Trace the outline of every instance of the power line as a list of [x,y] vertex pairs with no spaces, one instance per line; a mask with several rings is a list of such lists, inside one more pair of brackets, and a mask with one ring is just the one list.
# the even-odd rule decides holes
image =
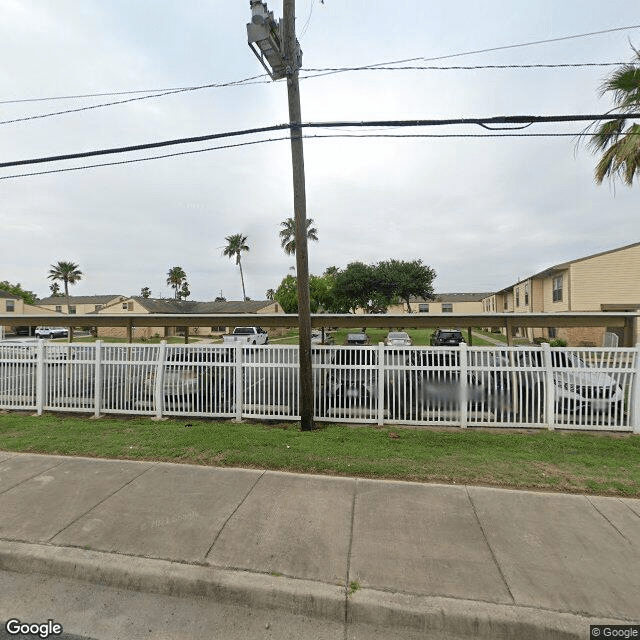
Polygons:
[[[431,139],[443,139],[518,138],[555,138],[591,136],[600,135],[595,133],[571,133],[564,132],[560,133],[497,133],[491,134],[487,133],[477,134],[373,134],[369,133],[363,134],[347,133],[302,135],[304,139],[362,138]],[[49,170],[34,172],[1,176],[0,180],[6,180],[20,178],[70,172],[102,167],[123,165],[181,156],[192,155],[211,151],[250,146],[265,143],[290,140],[290,135],[277,138],[270,138],[205,148],[201,149],[150,156],[140,158]],[[632,132],[629,135],[640,135]]]
[[[388,66],[418,61],[428,62],[502,50],[543,44],[566,40],[581,38],[639,28],[640,24],[627,26],[561,37],[475,50],[433,57],[416,57],[394,61],[390,61],[357,67],[353,69],[361,69]],[[4,100],[0,100],[0,104],[12,104],[30,102],[49,101],[71,99],[80,99],[94,97],[101,97],[136,94],[141,93],[166,93],[187,91],[218,86],[231,86],[235,84],[249,84],[256,79],[266,77],[266,73],[248,79],[217,85],[202,85],[186,87],[178,87],[158,89],[142,89],[126,91],[112,92],[88,93],[83,94]],[[350,68],[327,70],[319,69],[314,71],[327,71],[332,74],[352,69]],[[622,63],[608,63],[612,64],[624,64]]]
[[220,88],[247,84],[249,81],[264,77],[265,73],[260,75],[241,80],[217,84],[210,84],[169,90],[159,93],[141,96],[105,103],[52,112],[0,121],[0,125],[10,124],[62,115],[96,109],[111,106],[118,105],[181,93],[194,91],[209,88]]
[[640,114],[612,114],[588,114],[544,116],[536,115],[501,116],[484,118],[430,119],[408,120],[341,121],[327,122],[290,123],[183,138],[127,146],[21,160],[0,163],[0,168],[35,164],[139,151],[156,148],[201,142],[218,139],[299,128],[304,129],[355,127],[379,127],[393,128],[457,125],[478,125],[487,128],[494,128],[498,125],[526,125],[548,123],[613,120],[625,120],[631,118],[639,118]]
[[463,66],[371,66],[351,67],[329,68],[305,68],[304,71],[309,72],[326,72],[375,71],[383,70],[388,71],[411,70],[437,70],[441,71],[462,70],[497,70],[520,69],[542,69],[565,68],[596,67],[603,67],[620,66],[626,64],[625,62],[597,62],[593,63],[560,63],[538,64],[479,65]]

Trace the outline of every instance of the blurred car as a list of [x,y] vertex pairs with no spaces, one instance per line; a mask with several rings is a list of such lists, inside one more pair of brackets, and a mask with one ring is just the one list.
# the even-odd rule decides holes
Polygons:
[[[226,354],[219,351],[196,350],[177,348],[167,359],[162,378],[162,388],[165,405],[169,407],[176,407],[187,403],[198,408],[217,411],[229,406],[233,397],[233,376],[227,368],[216,363],[231,361],[233,353]],[[155,371],[150,371],[144,380],[144,385],[148,397],[153,397],[155,393],[156,377]]]
[[370,339],[368,335],[364,332],[351,332],[353,333],[348,333],[345,341],[345,345],[370,345]]
[[332,356],[331,361],[332,367],[329,374],[326,389],[330,406],[350,407],[357,406],[368,407],[373,406],[377,393],[377,351],[370,349],[352,349],[348,350],[337,348]]
[[[614,377],[604,372],[590,371],[590,366],[576,354],[566,350],[558,351],[553,350],[551,354],[551,362],[553,370],[554,400],[557,411],[561,413],[611,413],[622,416],[624,405],[624,392],[622,387]],[[519,366],[527,367],[523,380],[528,398],[532,405],[537,404],[538,398],[544,398],[545,378],[541,351],[527,349],[517,353],[516,360]],[[541,367],[538,372],[535,367]]]
[[406,332],[402,331],[398,331],[396,332],[389,332],[384,341],[386,346],[410,346],[413,344],[410,336]]
[[68,337],[69,332],[67,328],[63,327],[56,327],[42,326],[36,328],[35,332],[35,336],[39,338],[47,338]]
[[461,343],[465,342],[462,332],[458,329],[438,329],[431,335],[430,344],[433,346],[457,346]]

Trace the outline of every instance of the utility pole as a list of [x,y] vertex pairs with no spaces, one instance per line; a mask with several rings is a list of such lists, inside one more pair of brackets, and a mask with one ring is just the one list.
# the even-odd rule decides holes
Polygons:
[[301,419],[301,430],[308,431],[314,428],[313,414],[314,406],[311,349],[311,330],[306,211],[306,198],[300,98],[298,75],[302,56],[295,34],[295,0],[283,0],[283,21],[278,25],[274,20],[265,3],[260,0],[249,0],[252,11],[252,23],[247,25],[249,45],[273,79],[286,77],[287,82],[293,177],[296,259],[299,337],[299,408]]

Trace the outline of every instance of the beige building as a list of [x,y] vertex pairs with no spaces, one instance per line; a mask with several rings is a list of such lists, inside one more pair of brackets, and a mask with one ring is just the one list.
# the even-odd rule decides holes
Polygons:
[[36,301],[38,305],[49,311],[66,314],[88,314],[98,312],[103,308],[127,300],[127,296],[119,294],[107,294],[103,295],[83,296],[53,296]]
[[[483,299],[483,312],[535,313],[631,311],[640,311],[640,242],[555,265],[516,283]],[[514,328],[515,337],[527,338],[531,341],[536,337],[565,339],[572,346],[602,346],[605,331],[620,334],[620,330],[601,328],[550,328],[541,329]]]
[[[0,290],[0,314],[31,314],[35,315],[48,313],[50,310],[38,305],[31,305],[25,302],[22,298],[4,290]],[[16,325],[3,325],[1,333],[3,334],[11,332],[31,334],[35,328],[23,327]]]
[[[280,305],[274,301],[232,301],[202,302],[166,299],[145,298],[138,296],[115,301],[97,311],[100,315],[129,313],[134,314],[230,314],[283,313]],[[177,335],[181,328],[177,327],[133,327],[133,339],[156,337],[168,337]],[[207,336],[218,335],[229,332],[233,328],[224,326],[197,326],[189,328],[189,334],[193,336]],[[98,337],[127,337],[127,327],[98,327]],[[278,335],[285,330],[270,328],[268,332],[272,335]],[[249,317],[246,324],[252,324]]]
[[414,313],[434,315],[446,315],[447,313],[474,314],[484,312],[483,301],[493,294],[486,293],[447,293],[435,294],[433,300],[427,300],[420,298],[410,298],[411,312],[406,302],[396,305],[389,306],[388,313]]

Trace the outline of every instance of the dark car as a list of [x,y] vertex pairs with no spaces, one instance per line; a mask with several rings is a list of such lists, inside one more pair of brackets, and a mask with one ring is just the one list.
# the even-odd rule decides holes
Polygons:
[[368,335],[364,332],[352,332],[348,333],[345,341],[345,345],[366,345],[370,344],[370,339]]
[[433,346],[457,346],[461,343],[465,342],[462,332],[458,329],[438,329],[431,335],[430,344]]

